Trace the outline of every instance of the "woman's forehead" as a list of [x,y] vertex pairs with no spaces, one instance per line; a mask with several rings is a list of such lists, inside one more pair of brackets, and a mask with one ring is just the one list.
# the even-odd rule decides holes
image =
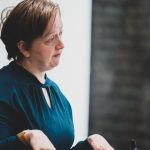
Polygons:
[[54,21],[52,22],[51,20],[49,21],[47,26],[43,34],[44,37],[50,35],[51,33],[58,32],[63,29],[63,25],[62,20],[60,16],[61,15],[56,15],[56,17]]

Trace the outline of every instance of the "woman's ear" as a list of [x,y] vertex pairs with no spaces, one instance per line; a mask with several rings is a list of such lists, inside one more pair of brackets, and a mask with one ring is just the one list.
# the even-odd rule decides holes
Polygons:
[[26,42],[22,40],[20,40],[17,44],[17,46],[20,52],[23,56],[27,58],[30,57],[30,53],[28,49],[27,48]]

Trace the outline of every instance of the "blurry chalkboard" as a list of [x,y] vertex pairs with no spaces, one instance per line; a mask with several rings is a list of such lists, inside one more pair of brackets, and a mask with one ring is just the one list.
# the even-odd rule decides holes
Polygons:
[[91,70],[90,93],[90,109],[89,130],[89,134],[96,133],[100,133],[118,150],[128,150],[130,146],[129,142],[132,138],[136,139],[139,148],[143,150],[149,150],[150,148],[150,93],[150,39],[150,0],[93,0],[92,23],[92,36],[91,59]]

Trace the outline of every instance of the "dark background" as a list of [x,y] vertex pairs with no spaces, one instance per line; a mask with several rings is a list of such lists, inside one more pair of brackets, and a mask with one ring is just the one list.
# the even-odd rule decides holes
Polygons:
[[142,150],[150,150],[150,74],[150,0],[93,0],[92,21],[92,36],[91,59],[91,70],[90,93],[90,109],[89,130],[89,134],[98,133],[103,135],[111,144],[116,150],[129,150],[129,142],[132,138],[136,139],[138,147]]

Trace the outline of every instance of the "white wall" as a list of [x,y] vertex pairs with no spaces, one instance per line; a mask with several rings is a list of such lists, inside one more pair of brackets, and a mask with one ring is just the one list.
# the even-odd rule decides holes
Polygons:
[[[90,51],[91,19],[91,0],[54,0],[60,4],[62,14],[62,18],[64,25],[64,32],[63,34],[65,46],[63,54],[60,63],[60,65],[51,71],[48,72],[48,76],[57,83],[72,105],[73,113],[75,128],[75,143],[80,140],[87,138],[88,126],[88,119],[89,97],[89,88],[90,66]],[[4,46],[0,40],[0,67],[8,63],[6,57],[6,53],[4,49]],[[11,1],[7,0],[0,0],[0,12],[4,7],[10,5],[15,4],[20,1],[18,0]]]

